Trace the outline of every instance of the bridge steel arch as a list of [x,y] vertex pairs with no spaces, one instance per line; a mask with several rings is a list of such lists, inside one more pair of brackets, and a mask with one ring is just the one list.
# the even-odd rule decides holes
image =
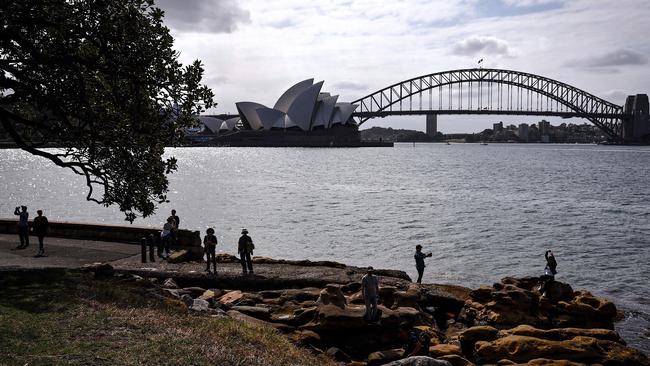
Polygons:
[[[624,108],[580,89],[562,82],[538,75],[513,70],[473,68],[444,71],[417,77],[394,84],[352,102],[360,107],[353,114],[360,125],[371,118],[396,115],[433,114],[490,114],[535,115],[585,118],[598,127],[611,138],[622,141],[623,120],[631,117],[624,113]],[[433,89],[438,89],[438,99],[437,108],[433,107]],[[428,92],[428,106],[423,108],[422,97]],[[413,98],[420,107],[413,108]],[[452,91],[456,86],[456,94]]]

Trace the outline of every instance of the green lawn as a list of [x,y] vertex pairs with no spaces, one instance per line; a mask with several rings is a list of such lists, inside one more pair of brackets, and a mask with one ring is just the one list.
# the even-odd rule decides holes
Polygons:
[[159,365],[330,365],[329,360],[311,355],[305,350],[295,347],[274,329],[246,324],[231,319],[189,314],[178,303],[164,302],[149,295],[145,284],[116,279],[95,281],[90,275],[60,270],[43,271],[0,272],[0,364],[15,365],[131,365],[136,364]]

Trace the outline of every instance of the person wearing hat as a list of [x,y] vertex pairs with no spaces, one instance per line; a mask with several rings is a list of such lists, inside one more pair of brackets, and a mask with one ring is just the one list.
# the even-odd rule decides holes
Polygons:
[[422,278],[425,266],[424,259],[424,258],[428,257],[432,257],[432,253],[430,253],[426,254],[422,252],[422,246],[418,244],[417,246],[416,244],[416,251],[414,256],[416,264],[416,268],[418,273],[418,276],[417,283],[421,283]]
[[367,321],[376,321],[377,317],[379,288],[379,278],[374,275],[374,271],[373,267],[368,267],[366,275],[363,276],[362,281],[362,293],[364,300],[366,309],[366,313],[364,317]]
[[238,242],[238,252],[240,256],[240,261],[242,266],[242,270],[244,275],[248,273],[253,274],[253,269],[251,256],[252,256],[254,248],[253,242],[246,229],[243,229],[241,233],[242,235]]
[[208,228],[206,231],[203,242],[204,246],[204,250],[206,257],[207,266],[205,271],[210,273],[210,263],[214,264],[213,265],[215,275],[217,271],[216,266],[216,245],[218,244],[217,237],[213,234],[215,233],[213,228]]

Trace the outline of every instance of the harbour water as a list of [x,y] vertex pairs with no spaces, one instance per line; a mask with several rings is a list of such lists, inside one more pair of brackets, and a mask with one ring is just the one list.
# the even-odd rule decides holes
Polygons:
[[[393,148],[308,149],[302,148],[191,148],[171,149],[166,153],[178,157],[180,170],[170,177],[170,203],[162,206],[154,217],[136,220],[136,225],[161,226],[172,207],[179,212],[182,228],[201,230],[214,226],[219,240],[219,251],[234,253],[241,228],[247,227],[256,245],[256,255],[293,259],[332,260],[354,265],[401,269],[416,277],[413,254],[416,243],[432,254],[423,281],[474,286],[492,283],[505,276],[542,275],[545,249],[553,249],[559,263],[557,279],[613,300],[627,314],[617,327],[629,344],[650,353],[650,207],[650,147],[600,146],[590,145],[480,144],[398,144]],[[121,212],[85,201],[84,179],[41,159],[18,150],[0,150],[0,217],[10,217],[15,206],[26,204],[32,213],[40,207],[51,220],[125,224]]]

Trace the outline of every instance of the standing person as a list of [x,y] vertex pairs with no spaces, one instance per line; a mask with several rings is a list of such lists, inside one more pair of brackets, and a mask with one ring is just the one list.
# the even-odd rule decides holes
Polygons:
[[416,251],[414,256],[416,264],[416,268],[418,273],[418,276],[417,283],[421,283],[422,278],[425,266],[424,259],[424,258],[428,257],[432,257],[432,253],[430,253],[426,254],[422,252],[422,246],[418,244],[417,246],[416,244]]
[[539,290],[544,297],[549,285],[554,281],[554,277],[557,273],[557,263],[554,255],[550,249],[545,252],[545,258],[547,263],[544,270],[544,274],[540,278],[540,283]]
[[18,232],[20,241],[20,245],[15,248],[17,249],[23,249],[29,246],[29,225],[28,221],[29,217],[26,206],[15,207],[14,215],[19,216],[18,228]]
[[44,247],[44,238],[48,231],[49,227],[49,223],[47,217],[43,215],[43,210],[37,210],[38,216],[34,218],[33,223],[33,233],[38,237],[39,245],[39,249],[38,253],[35,257],[40,257],[45,256]]
[[366,310],[365,319],[370,322],[378,320],[377,318],[379,287],[379,278],[374,275],[374,271],[373,267],[368,267],[366,275],[363,276],[362,281],[362,294],[364,299]]
[[238,250],[242,267],[243,274],[245,275],[248,273],[253,274],[253,269],[251,255],[253,254],[254,246],[253,242],[246,229],[243,229],[241,233],[242,235],[238,242]]
[[180,224],[180,220],[179,216],[176,215],[176,210],[172,208],[171,213],[170,217],[169,215],[168,222],[170,218],[172,221],[173,227],[172,227],[170,240],[176,245],[178,244],[178,232]]
[[172,231],[174,223],[172,218],[170,217],[164,225],[161,234],[161,241],[165,252],[162,257],[165,258],[169,256],[171,251],[170,249],[172,238]]
[[213,265],[215,275],[217,273],[216,264],[216,246],[218,243],[217,238],[214,234],[214,228],[208,228],[204,237],[203,243],[204,245],[204,250],[206,257],[207,266],[205,271],[210,273],[210,263],[214,264]]

